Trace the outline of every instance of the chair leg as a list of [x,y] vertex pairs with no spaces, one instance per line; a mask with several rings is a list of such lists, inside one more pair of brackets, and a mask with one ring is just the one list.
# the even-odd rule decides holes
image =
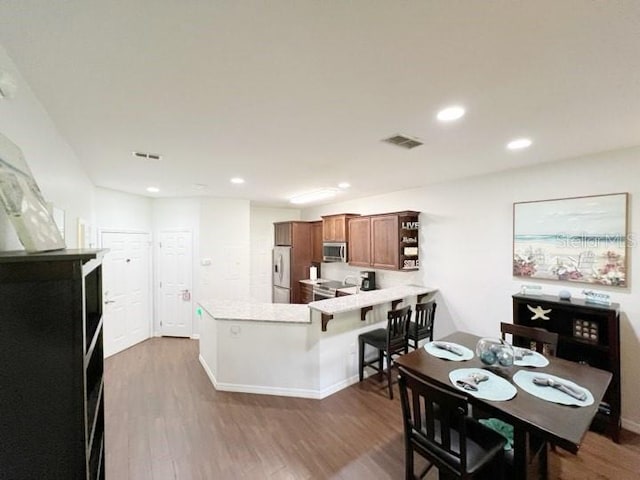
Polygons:
[[359,343],[359,381],[361,382],[363,381],[364,361],[364,350],[365,346],[363,341],[360,338]]
[[383,354],[384,354],[383,350],[378,350],[378,369],[379,375],[383,375],[384,370],[383,369],[383,358],[384,358]]
[[405,480],[415,480],[414,471],[414,456],[413,449],[409,446],[405,448]]
[[392,375],[392,373],[391,352],[387,352],[387,378],[389,393],[389,399],[393,399]]

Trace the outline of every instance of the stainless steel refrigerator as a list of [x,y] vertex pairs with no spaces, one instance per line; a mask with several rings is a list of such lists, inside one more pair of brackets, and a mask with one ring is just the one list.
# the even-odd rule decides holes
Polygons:
[[272,267],[273,288],[272,303],[291,303],[291,255],[292,247],[286,246],[277,246],[273,248]]

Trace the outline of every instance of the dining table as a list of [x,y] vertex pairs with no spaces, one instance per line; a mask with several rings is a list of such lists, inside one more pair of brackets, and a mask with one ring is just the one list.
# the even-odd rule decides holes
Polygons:
[[[496,368],[485,365],[476,355],[466,361],[452,361],[432,355],[423,347],[401,356],[394,361],[396,365],[419,377],[466,396],[473,412],[482,412],[481,415],[498,418],[514,427],[513,450],[513,478],[524,479],[548,479],[547,452],[549,443],[556,445],[576,455],[584,437],[589,428],[612,378],[611,373],[588,365],[548,356],[549,364],[544,367],[526,367],[512,366]],[[528,393],[513,382],[513,376],[520,370],[540,372],[565,379],[587,389],[593,396],[594,402],[587,406],[572,406],[551,402]],[[451,382],[449,373],[460,368],[480,368],[496,373],[516,386],[516,393],[513,398],[503,401],[488,400],[476,397],[469,392],[456,388]],[[455,343],[473,351],[481,337],[465,332],[454,332],[438,341]]]

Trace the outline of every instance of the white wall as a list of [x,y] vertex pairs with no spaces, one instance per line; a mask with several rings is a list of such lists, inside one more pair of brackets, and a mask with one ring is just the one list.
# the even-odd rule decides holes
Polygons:
[[[420,188],[303,210],[303,219],[315,219],[320,215],[345,212],[380,213],[409,209],[421,211],[420,253],[422,266],[418,278],[423,284],[439,288],[436,336],[442,336],[454,330],[465,330],[480,335],[498,335],[500,321],[510,321],[512,317],[511,295],[518,292],[523,281],[512,276],[512,202],[623,192],[630,192],[629,230],[637,244],[640,219],[640,147],[594,155]],[[640,368],[637,361],[637,353],[640,349],[640,299],[636,283],[640,277],[640,259],[634,247],[629,250],[630,287],[622,289],[607,287],[596,288],[611,294],[613,301],[621,304],[622,395],[624,427],[640,432],[640,404],[634,401],[640,394]],[[578,298],[586,285],[537,280],[546,293],[554,294],[565,288]]]
[[96,224],[100,230],[113,230],[133,232],[145,232],[152,233],[153,229],[152,224],[153,212],[152,208],[153,200],[146,197],[135,195],[104,188],[97,187],[95,190],[95,212]]
[[[0,71],[8,72],[16,81],[18,86],[15,98],[8,100],[0,100],[0,131],[21,149],[46,201],[51,202],[57,207],[65,210],[65,240],[68,248],[77,247],[77,217],[95,225],[93,214],[93,185],[81,166],[75,153],[61,136],[45,110],[24,80],[2,46],[0,46]],[[3,209],[0,209],[0,250],[23,249]]]
[[274,244],[274,230],[273,223],[282,221],[299,220],[301,213],[299,209],[274,208],[251,206],[250,215],[250,239],[251,243],[250,280],[250,297],[252,301],[270,303],[272,299],[272,278],[271,273],[272,251]]

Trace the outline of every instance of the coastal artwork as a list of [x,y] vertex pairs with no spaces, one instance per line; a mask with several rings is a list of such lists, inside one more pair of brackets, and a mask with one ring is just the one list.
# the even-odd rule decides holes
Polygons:
[[627,215],[628,193],[528,202],[514,203],[513,210],[514,219],[513,232],[513,275],[533,279],[546,279],[623,287],[627,286]]

